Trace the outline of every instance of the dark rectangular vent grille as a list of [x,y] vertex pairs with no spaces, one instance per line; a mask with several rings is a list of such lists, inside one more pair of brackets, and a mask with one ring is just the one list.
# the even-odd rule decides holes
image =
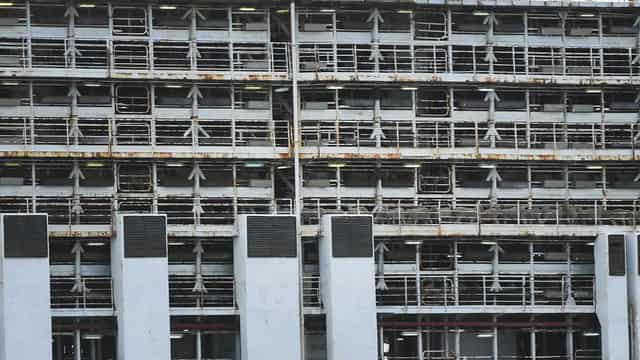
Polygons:
[[4,256],[7,258],[39,258],[48,257],[49,252],[48,247],[48,238],[47,219],[45,215],[4,215]]
[[624,235],[609,235],[608,240],[609,266],[609,276],[624,276],[626,272],[625,242]]
[[295,218],[291,216],[247,216],[247,241],[248,257],[296,257],[297,253],[296,234],[296,227]]
[[165,218],[161,216],[124,216],[124,255],[126,258],[145,257],[167,257],[166,221]]
[[372,219],[368,216],[334,216],[332,219],[332,249],[333,257],[372,257],[373,253]]

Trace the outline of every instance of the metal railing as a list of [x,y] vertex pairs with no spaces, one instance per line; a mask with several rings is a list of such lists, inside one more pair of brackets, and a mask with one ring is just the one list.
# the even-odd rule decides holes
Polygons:
[[320,286],[320,275],[305,275],[303,283],[304,305],[310,307],[322,307],[322,300]]
[[51,307],[58,309],[80,309],[103,308],[113,308],[112,285],[111,277],[103,277],[83,276],[80,280],[83,287],[88,290],[81,292],[71,292],[77,280],[73,277],[67,277],[53,276],[50,281],[51,291]]
[[169,299],[171,307],[235,307],[236,303],[235,298],[235,289],[233,276],[221,275],[202,275],[202,284],[206,290],[197,291],[194,287],[197,282],[195,275],[182,276],[174,275],[169,276]]
[[[31,68],[66,68],[120,70],[171,70],[194,71],[233,71],[285,73],[289,71],[290,47],[288,43],[275,42],[247,44],[213,43],[198,42],[192,50],[188,41],[146,40],[134,40],[76,39],[71,40],[59,39],[35,38],[30,42],[25,38],[19,39],[6,39],[0,42],[0,65],[4,67]],[[73,52],[73,47],[79,51]]]
[[395,275],[385,274],[384,278],[378,275],[377,280],[386,282],[387,290],[377,290],[377,302],[379,306],[414,306],[437,307],[474,306],[546,306],[550,305],[561,306],[570,304],[581,305],[594,305],[594,279],[592,275],[572,274],[573,275],[559,274],[555,275],[549,274],[521,275],[499,274],[471,274],[421,275],[418,281],[417,275]]
[[430,12],[419,12],[414,15],[414,36],[416,40],[444,40],[448,37],[447,32],[447,22],[448,24],[446,13],[442,12],[443,13],[434,12],[428,11]]
[[[371,121],[313,121],[305,120],[302,125],[301,135],[304,146],[331,146],[376,147],[375,133],[376,125]],[[437,148],[450,146],[450,136],[451,130],[449,122],[443,121],[421,122],[414,127],[410,121],[381,121],[380,126],[383,135],[380,139],[381,147],[430,147]]]
[[[595,77],[603,75],[612,76],[632,76],[640,71],[640,66],[633,62],[637,49],[629,48],[603,49],[603,63],[600,59],[600,49],[587,48],[577,49],[569,49],[563,53],[561,49],[547,48],[530,48],[526,59],[524,47],[496,47],[493,51],[498,61],[494,61],[493,72],[499,74],[522,75],[526,74],[547,75],[566,75]],[[490,72],[490,65],[486,58],[487,48],[483,46],[453,46],[453,73],[470,73],[477,74]]]
[[[267,199],[261,199],[239,198],[235,200],[232,198],[200,198],[200,205],[203,211],[199,214],[194,213],[194,200],[190,197],[172,197],[158,199],[157,204],[158,213],[162,213],[167,215],[167,220],[169,224],[195,224],[197,220],[201,225],[230,225],[234,224],[238,214],[291,214],[292,208],[292,204],[291,199],[278,199],[274,202]],[[130,211],[138,211],[137,207],[132,207]],[[122,205],[119,209],[123,210]],[[130,210],[125,208],[125,211]]]
[[113,33],[119,35],[142,35],[147,33],[147,19],[148,17],[146,8],[141,7],[137,7],[117,6],[113,8],[113,17],[112,19]]
[[[115,119],[101,118],[77,118],[77,125],[81,133],[78,137],[73,130],[74,118],[46,118],[2,117],[0,121],[0,144],[15,145],[45,144],[60,145],[134,145],[143,146],[152,144],[192,146],[193,142],[192,133],[187,133],[193,122],[188,119],[166,118],[147,119],[119,117]],[[636,144],[635,135],[639,129],[637,124],[594,123],[554,123],[499,122],[494,125],[500,137],[495,139],[495,148],[510,149],[584,150],[621,149],[632,149]],[[488,123],[468,122],[455,122],[434,119],[429,121],[421,120],[415,123],[405,120],[382,120],[379,125],[382,132],[380,146],[386,148],[446,148],[461,147],[490,148],[491,141],[486,135],[489,129]],[[248,119],[240,120],[211,119],[201,118],[198,125],[207,133],[198,132],[198,146],[288,146],[290,139],[289,120]],[[355,147],[376,147],[375,131],[377,127],[372,120],[302,120],[301,135],[304,146]]]
[[[637,124],[594,123],[575,124],[555,123],[498,122],[494,126],[500,137],[495,140],[495,148],[522,149],[539,149],[560,150],[571,149],[590,150],[613,149],[632,149],[635,143],[634,138],[638,128]],[[383,134],[380,138],[380,146],[387,148],[442,148],[463,147],[491,148],[490,138],[485,137],[489,129],[488,123],[468,122],[453,122],[445,120],[418,121],[414,124],[406,120],[382,120],[379,126]],[[376,126],[372,120],[357,120],[325,121],[303,120],[301,130],[303,145],[308,146],[351,147],[376,147],[375,132]]]
[[[412,51],[410,45],[380,45],[377,49],[368,44],[340,44],[335,48],[328,44],[299,44],[299,51],[300,72],[360,72],[407,73],[442,73],[447,71],[447,59],[448,55],[446,47],[438,46],[416,46]],[[371,54],[380,54],[375,57]]]
[[[190,197],[162,197],[157,200],[157,213],[167,214],[168,224],[196,224],[197,219],[201,225],[233,225],[238,214],[292,214],[292,199],[276,199],[275,202],[268,199],[234,198],[201,198],[200,202],[203,212],[197,215],[194,211],[194,199]],[[79,202],[82,212],[74,211],[74,200],[67,196],[53,197],[8,197],[0,198],[0,213],[31,213],[34,208],[36,212],[48,213],[50,225],[110,225],[114,211],[114,206],[115,197],[96,198],[92,197],[81,197]],[[138,198],[126,197],[117,201],[117,211],[124,213],[154,212],[151,198]]]
[[[317,224],[320,217],[325,214],[373,214],[375,224],[402,226],[437,226],[449,224],[462,224],[561,225],[598,225],[631,226],[637,223],[638,205],[636,201],[607,200],[574,200],[568,201],[546,200],[497,200],[493,202],[486,200],[421,200],[416,204],[410,199],[384,199],[382,206],[375,207],[375,199],[342,199],[339,208],[335,198],[320,199],[306,198],[301,218],[304,224]],[[190,197],[160,197],[157,201],[157,212],[167,214],[169,224],[194,224],[197,218],[204,225],[231,225],[238,214],[292,214],[292,199],[278,199],[274,202],[268,199],[236,198],[201,198],[200,202],[203,212],[197,217],[194,211],[194,199]],[[0,213],[29,213],[33,208],[37,212],[49,213],[49,223],[55,225],[92,224],[110,224],[114,206],[112,197],[80,197],[79,202],[82,212],[74,211],[74,200],[69,197],[2,197],[0,202]],[[118,211],[123,212],[153,212],[152,199],[128,197],[118,200]]]
[[[15,145],[38,145],[42,144],[59,145],[128,145],[147,146],[152,144],[163,145],[193,146],[193,138],[191,133],[186,133],[192,125],[191,119],[158,118],[152,123],[152,119],[128,118],[119,117],[115,119],[99,118],[78,118],[77,125],[81,134],[73,131],[73,119],[68,118],[35,118],[31,121],[27,118],[0,118],[0,144]],[[199,126],[207,133],[197,132],[198,146],[288,146],[290,135],[288,120],[245,119],[236,121],[211,119],[199,119]]]
[[373,214],[375,224],[406,226],[414,225],[431,226],[450,224],[498,224],[533,225],[636,225],[638,207],[636,201],[603,200],[574,200],[568,201],[546,200],[497,200],[493,202],[489,200],[421,200],[416,204],[410,199],[384,199],[382,206],[375,206],[375,199],[342,199],[339,207],[335,199],[304,199],[303,224],[317,224],[320,217],[324,214]]
[[79,204],[83,212],[78,212],[74,211],[74,200],[68,197],[50,198],[36,198],[34,202],[33,199],[25,199],[19,203],[26,205],[20,212],[30,212],[31,204],[35,205],[35,212],[48,213],[49,224],[54,225],[88,224],[97,225],[110,224],[112,215],[112,198],[79,198]]
[[[451,72],[456,73],[481,74],[489,73],[492,69],[487,56],[488,49],[484,46],[472,46],[454,45],[450,54],[446,47],[437,45],[425,46],[393,45],[381,45],[377,48],[369,44],[338,44],[335,48],[328,44],[320,44],[307,43],[299,45],[300,72],[328,72],[435,73]],[[563,53],[561,49],[547,48],[530,48],[527,59],[524,47],[497,47],[493,50],[497,60],[493,62],[493,73],[500,74],[522,75],[529,74],[543,75],[610,76],[632,76],[640,72],[640,64],[636,64],[633,60],[637,53],[635,48],[626,48],[604,49],[602,64],[600,58],[600,49],[572,49]],[[452,70],[447,64],[451,55]]]

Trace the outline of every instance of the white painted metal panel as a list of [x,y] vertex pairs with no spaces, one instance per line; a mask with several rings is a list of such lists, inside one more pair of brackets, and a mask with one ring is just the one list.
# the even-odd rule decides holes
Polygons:
[[631,352],[631,358],[636,359],[640,358],[640,315],[639,311],[640,301],[640,267],[638,253],[640,250],[638,242],[640,233],[633,232],[625,233],[627,249],[627,286],[629,311]]
[[327,345],[327,360],[357,359],[378,359],[375,278],[375,268],[373,256],[356,258],[350,257],[334,257],[332,243],[332,217],[337,216],[343,217],[345,215],[324,215],[322,219],[321,239],[319,244],[320,256],[320,269],[322,298],[326,313]]
[[52,332],[50,302],[49,257],[31,258],[5,258],[4,247],[4,217],[0,215],[0,360],[34,359],[52,359],[51,336]]
[[620,233],[604,233],[599,235],[595,243],[596,301],[596,312],[601,328],[602,360],[629,360],[629,342],[627,296],[627,281],[626,276],[610,276],[609,251],[609,236],[614,235],[623,235]]
[[[139,215],[118,215],[117,220],[116,235],[112,243],[112,276],[114,301],[117,312],[118,331],[117,336],[117,353],[118,359],[147,359],[170,360],[170,332],[169,309],[168,272],[168,262],[167,257],[134,257],[124,258],[124,233],[123,218]],[[165,215],[153,215],[164,217]]]
[[247,215],[241,215],[238,220],[238,236],[234,241],[234,274],[237,300],[240,312],[240,331],[242,360],[299,360],[301,352],[301,340],[299,296],[299,274],[298,259],[294,257],[249,257],[247,249]]

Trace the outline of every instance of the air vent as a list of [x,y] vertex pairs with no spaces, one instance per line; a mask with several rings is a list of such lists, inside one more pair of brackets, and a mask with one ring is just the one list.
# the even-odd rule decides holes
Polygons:
[[373,251],[372,218],[368,216],[334,216],[332,219],[332,248],[333,257],[372,257]]
[[124,254],[125,258],[136,258],[167,257],[166,221],[164,217],[160,216],[124,216]]
[[626,272],[625,251],[625,244],[624,235],[609,235],[608,239],[609,267],[609,276],[624,276]]
[[296,241],[296,227],[295,218],[290,216],[249,216],[247,219],[247,241],[248,257],[252,258],[261,257],[296,257],[297,252]]
[[47,220],[46,215],[4,215],[4,253],[6,258],[37,258],[48,257],[48,245]]

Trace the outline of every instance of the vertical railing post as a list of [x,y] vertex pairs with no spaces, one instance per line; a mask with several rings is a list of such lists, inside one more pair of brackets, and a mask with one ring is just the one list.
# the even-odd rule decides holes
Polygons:
[[521,281],[522,293],[521,304],[523,307],[526,306],[526,275],[522,275],[524,276],[521,276]]
[[444,295],[443,302],[444,306],[447,307],[448,305],[447,294],[448,296],[447,285],[447,277],[445,276],[443,276],[443,297]]
[[352,50],[352,55],[354,66],[354,70],[353,68],[354,73],[357,73],[358,71],[358,62],[357,49],[357,45],[353,45]]
[[109,301],[112,309],[114,308],[113,289],[113,282],[111,277],[109,277]]
[[595,307],[597,299],[596,296],[595,276],[594,274],[591,278],[591,304]]
[[530,280],[530,288],[531,306],[535,306],[536,302],[536,286],[535,275],[531,275]]
[[[454,273],[453,280],[453,287],[454,301],[454,305],[457,306],[459,305],[459,295],[460,297],[459,291],[460,293],[459,286],[459,274],[457,271]],[[457,254],[457,251],[455,251],[455,254]],[[457,261],[457,260],[458,259],[454,260]]]
[[437,56],[437,48],[434,44],[432,47],[432,62],[433,60],[432,69],[432,73],[435,74],[437,73],[437,63],[438,65]]
[[480,147],[480,140],[479,135],[478,122],[476,121],[474,121],[474,140],[476,149]]
[[422,287],[422,281],[420,272],[422,259],[421,256],[421,247],[419,244],[415,246],[416,254],[415,258],[416,266],[416,272],[415,276],[416,286],[416,306],[421,307],[423,302]]
[[485,306],[487,305],[487,301],[486,286],[486,276],[484,275],[482,275],[482,297],[483,295],[482,305]]
[[[83,304],[83,308],[86,309],[87,307],[87,296],[86,298],[87,291],[85,290],[82,291]],[[85,279],[82,279],[83,289],[87,289],[86,284],[86,283]]]
[[408,280],[407,276],[405,276],[403,277],[404,283],[404,303],[405,307],[408,307]]
[[268,58],[267,68],[270,72],[274,72],[277,71],[274,62],[274,56],[273,43],[269,42],[267,45],[267,60]]
[[566,283],[565,275],[563,274],[560,279],[561,293],[561,306],[564,307],[565,301],[565,281]]

